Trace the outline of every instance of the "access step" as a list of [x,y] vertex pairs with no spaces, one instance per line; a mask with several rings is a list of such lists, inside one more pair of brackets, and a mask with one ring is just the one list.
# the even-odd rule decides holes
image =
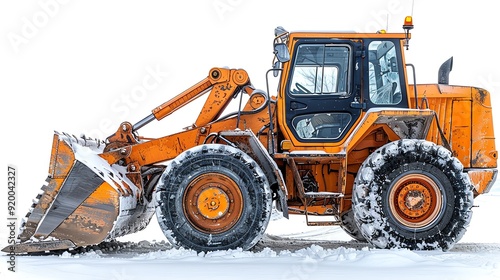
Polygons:
[[307,192],[305,193],[304,193],[306,198],[309,198],[315,200],[321,199],[336,198],[340,198],[344,196],[342,193],[328,192]]
[[325,204],[330,203],[332,199],[340,198],[344,196],[342,193],[328,192],[305,192],[304,195],[306,202],[305,208],[306,224],[309,226],[329,226],[338,225],[340,221],[338,220],[338,216],[334,214],[330,215],[320,215],[323,216],[328,216],[333,218],[335,220],[325,221],[311,221],[309,216],[308,205],[313,202],[324,200]]

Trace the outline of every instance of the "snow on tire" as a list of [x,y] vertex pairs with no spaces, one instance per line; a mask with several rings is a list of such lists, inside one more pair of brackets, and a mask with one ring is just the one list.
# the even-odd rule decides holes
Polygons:
[[353,205],[354,219],[361,233],[367,241],[380,248],[407,248],[413,250],[449,250],[459,241],[465,232],[471,218],[473,201],[473,187],[468,176],[463,171],[463,165],[445,148],[428,141],[411,139],[403,139],[398,141],[389,143],[379,148],[364,161],[355,180],[353,192]]
[[253,159],[238,149],[226,145],[214,144],[207,144],[187,150],[170,163],[159,182],[156,193],[157,206],[156,210],[157,218],[161,228],[169,241],[176,246],[188,248],[201,252],[241,248],[247,250],[253,247],[261,238],[268,224],[272,208],[272,199],[269,184],[263,172]]
[[354,214],[352,208],[347,211],[341,214],[341,222],[340,226],[346,233],[357,241],[362,242],[367,242],[363,235],[361,233],[358,227],[358,226],[354,220]]

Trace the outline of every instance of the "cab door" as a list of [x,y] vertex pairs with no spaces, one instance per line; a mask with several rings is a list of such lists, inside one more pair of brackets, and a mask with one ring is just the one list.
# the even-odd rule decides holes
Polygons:
[[350,40],[326,39],[299,39],[295,44],[286,88],[285,109],[286,124],[296,140],[300,143],[322,143],[329,142],[334,143],[342,141],[349,130],[360,117],[363,107],[361,101],[361,80],[363,49],[361,40],[354,41]]

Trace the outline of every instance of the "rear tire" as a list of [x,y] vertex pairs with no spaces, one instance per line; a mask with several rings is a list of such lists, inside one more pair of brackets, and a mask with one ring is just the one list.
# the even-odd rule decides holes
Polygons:
[[157,217],[161,228],[169,241],[174,245],[188,248],[201,252],[241,248],[247,250],[253,247],[261,238],[268,224],[270,218],[272,207],[271,189],[263,172],[253,159],[238,149],[229,146],[216,144],[208,144],[193,148],[184,152],[171,162],[163,174],[156,192],[157,208]]
[[424,140],[403,139],[399,141],[386,144],[377,150],[367,158],[361,167],[355,180],[353,194],[353,204],[354,218],[363,236],[371,243],[380,248],[407,248],[413,250],[432,250],[436,249],[449,250],[464,234],[472,216],[473,194],[473,187],[468,176],[464,173],[462,164],[445,148]]

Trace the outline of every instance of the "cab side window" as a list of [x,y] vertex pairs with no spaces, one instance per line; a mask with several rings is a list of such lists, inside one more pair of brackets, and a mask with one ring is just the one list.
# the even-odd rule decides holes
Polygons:
[[402,99],[400,84],[400,74],[398,68],[398,63],[394,44],[390,41],[374,41],[369,44],[369,84],[370,100],[375,104],[390,104],[392,105],[400,103]]
[[298,47],[290,87],[291,94],[347,94],[349,59],[350,50],[348,46],[342,45],[314,44],[303,44]]

